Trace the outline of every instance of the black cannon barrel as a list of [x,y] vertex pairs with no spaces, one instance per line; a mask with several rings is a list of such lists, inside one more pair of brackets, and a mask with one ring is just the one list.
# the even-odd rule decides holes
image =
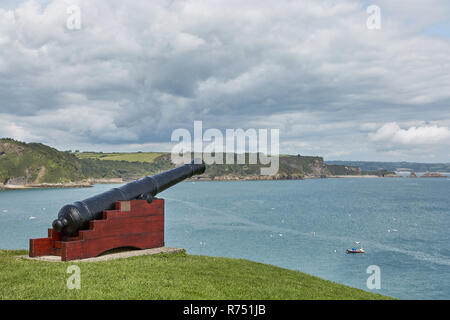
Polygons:
[[116,201],[127,201],[135,199],[147,199],[150,203],[153,196],[182,181],[195,175],[204,173],[205,169],[205,164],[201,161],[193,161],[193,162],[153,176],[149,176],[126,184],[120,187],[112,189],[101,194],[62,207],[58,214],[58,219],[54,220],[52,225],[55,231],[60,232],[67,236],[76,236],[79,230],[88,229],[90,220],[101,219],[103,211],[114,209]]

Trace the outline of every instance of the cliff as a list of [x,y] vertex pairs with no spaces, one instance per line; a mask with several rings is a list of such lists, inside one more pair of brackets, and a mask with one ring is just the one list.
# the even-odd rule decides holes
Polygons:
[[39,143],[24,143],[10,139],[0,139],[0,187],[31,185],[50,184],[58,184],[71,183],[77,181],[81,181],[84,177],[81,168],[81,164],[75,156],[69,153],[61,152],[55,149]]
[[[26,187],[71,187],[88,186],[94,183],[119,183],[164,171],[175,167],[169,153],[142,152],[128,153],[97,153],[93,152],[75,153],[68,151],[63,152],[39,143],[25,143],[9,139],[0,139],[0,188],[19,189]],[[245,153],[245,164],[226,164],[226,155],[224,155],[223,164],[216,164],[208,165],[205,173],[201,176],[194,177],[195,180],[280,180],[314,178],[361,176],[392,176],[392,172],[363,172],[359,167],[344,165],[330,165],[325,163],[323,157],[294,155],[280,155],[279,160],[279,170],[275,176],[261,176],[261,168],[269,166],[260,163],[254,164],[248,164],[250,155]],[[238,155],[234,154],[235,160]]]

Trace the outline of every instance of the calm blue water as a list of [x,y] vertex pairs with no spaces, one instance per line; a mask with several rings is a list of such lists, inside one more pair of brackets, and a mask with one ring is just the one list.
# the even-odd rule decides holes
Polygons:
[[[188,253],[248,259],[298,270],[337,282],[367,290],[366,283],[368,276],[365,269],[372,264],[381,268],[381,290],[371,290],[402,299],[450,299],[450,179],[353,179],[349,178],[296,181],[197,182],[183,182],[161,194],[166,200],[166,245],[186,248]],[[85,198],[113,187],[112,185],[97,185],[92,188],[80,189],[49,189],[0,192],[0,249],[28,248],[28,238],[47,236],[46,231],[62,205]],[[346,255],[345,249],[353,246],[353,241],[360,241],[367,253],[363,255]]]

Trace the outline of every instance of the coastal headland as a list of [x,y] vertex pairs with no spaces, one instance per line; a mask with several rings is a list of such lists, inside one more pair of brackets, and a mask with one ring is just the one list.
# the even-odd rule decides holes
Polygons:
[[[0,139],[0,190],[15,190],[37,188],[72,188],[89,187],[95,184],[118,184],[161,172],[175,167],[169,153],[157,152],[107,153],[99,152],[61,151],[39,143],[26,143],[10,139]],[[216,164],[208,165],[205,173],[188,181],[254,181],[319,179],[328,178],[386,178],[399,177],[395,171],[387,170],[377,165],[377,170],[365,170],[355,165],[328,163],[320,156],[307,156],[299,155],[280,155],[278,173],[274,175],[260,175],[260,169],[265,166],[261,164],[227,164],[224,157],[224,164]],[[447,177],[435,172],[428,172],[421,177]],[[245,154],[247,160],[250,154]],[[365,163],[360,163],[363,168]]]

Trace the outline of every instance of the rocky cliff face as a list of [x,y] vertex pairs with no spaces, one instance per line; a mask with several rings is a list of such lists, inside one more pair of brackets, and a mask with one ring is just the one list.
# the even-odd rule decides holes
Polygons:
[[327,167],[324,162],[322,158],[318,159],[316,159],[311,163],[310,167],[312,172],[311,171],[311,175],[316,176],[320,176],[329,174],[328,168]]
[[434,173],[435,172],[431,173],[426,173],[421,176],[423,178],[447,178],[447,176],[439,173]]
[[13,140],[5,139],[1,139],[0,142],[0,157],[5,156],[12,155],[21,156],[24,149],[24,147],[20,145],[19,145]]

